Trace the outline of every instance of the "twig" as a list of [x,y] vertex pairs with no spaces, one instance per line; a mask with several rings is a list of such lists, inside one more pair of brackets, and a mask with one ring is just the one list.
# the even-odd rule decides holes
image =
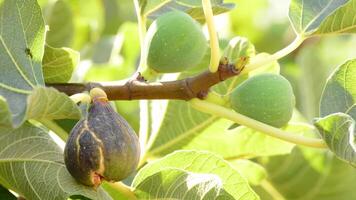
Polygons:
[[218,71],[214,73],[207,71],[195,76],[180,80],[164,82],[146,83],[140,74],[137,78],[129,80],[125,82],[109,82],[104,84],[96,83],[61,83],[47,84],[48,87],[53,87],[60,91],[65,93],[69,96],[89,90],[94,87],[100,87],[106,92],[109,100],[127,100],[150,99],[168,99],[189,100],[195,98],[203,99],[207,94],[210,87],[236,75],[240,73],[232,64],[220,63]]
[[284,48],[271,55],[266,58],[260,60],[256,60],[252,59],[250,63],[248,63],[245,67],[245,69],[242,74],[246,74],[260,67],[282,58],[289,54],[299,47],[303,42],[305,39],[305,38],[301,36],[297,36],[294,40],[294,41]]

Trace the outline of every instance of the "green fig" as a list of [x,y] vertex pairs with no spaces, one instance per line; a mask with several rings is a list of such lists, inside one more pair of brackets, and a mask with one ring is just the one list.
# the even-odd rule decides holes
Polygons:
[[180,72],[193,67],[199,64],[205,55],[208,46],[207,41],[202,31],[200,24],[187,14],[180,11],[171,11],[162,15],[155,20],[150,27],[145,38],[148,51],[147,62],[148,67],[157,72],[164,73]]
[[102,180],[113,181],[119,181],[124,179],[136,170],[140,156],[140,147],[138,137],[126,120],[113,110],[108,101],[104,92],[99,88],[90,93],[93,99],[86,116],[77,123],[71,132],[64,151],[65,164],[71,175],[79,182],[85,185],[96,187],[101,184]]
[[279,128],[287,124],[291,118],[295,104],[295,98],[292,87],[288,80],[282,76],[275,74],[267,73],[265,74],[257,75],[248,79],[232,91],[230,98],[232,108],[237,112],[254,119],[270,125]]

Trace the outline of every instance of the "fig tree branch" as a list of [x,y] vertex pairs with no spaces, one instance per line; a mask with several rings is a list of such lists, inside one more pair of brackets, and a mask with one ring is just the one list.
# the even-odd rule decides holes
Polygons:
[[195,98],[203,99],[207,94],[210,88],[211,87],[225,80],[238,75],[243,70],[237,70],[234,65],[225,62],[219,64],[218,72],[213,73],[206,71],[195,76],[180,80],[163,82],[159,82],[147,83],[142,76],[138,75],[136,78],[123,82],[111,82],[103,84],[97,83],[57,83],[47,84],[48,87],[53,87],[60,91],[65,93],[68,95],[72,95],[86,91],[88,91],[94,87],[100,87],[106,92],[109,100],[128,100],[151,99],[166,99],[189,100]]

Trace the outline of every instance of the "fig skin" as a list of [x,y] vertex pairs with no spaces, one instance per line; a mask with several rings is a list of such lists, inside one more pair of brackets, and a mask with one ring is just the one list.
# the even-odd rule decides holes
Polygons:
[[258,121],[265,123],[278,128],[282,127],[288,123],[292,116],[295,103],[295,98],[292,87],[288,80],[279,75],[270,73],[253,76],[242,83],[233,90],[230,97],[230,104],[235,111]]
[[69,138],[65,147],[65,163],[68,170],[73,177],[79,182],[85,185],[96,187],[101,184],[102,180],[113,181],[119,181],[124,179],[136,170],[140,156],[140,147],[138,137],[127,121],[114,111],[105,97],[103,98],[94,98],[89,110],[86,118],[80,120],[71,131]]
[[199,64],[206,53],[208,46],[208,44],[201,27],[192,17],[185,13],[180,11],[171,11],[162,15],[155,20],[150,27],[146,35],[145,41],[148,48],[147,63],[148,67],[159,73],[168,73],[181,72],[187,69],[189,69]]

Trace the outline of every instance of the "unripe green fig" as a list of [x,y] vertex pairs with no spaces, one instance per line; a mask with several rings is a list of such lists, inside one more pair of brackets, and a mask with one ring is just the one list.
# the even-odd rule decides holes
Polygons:
[[232,108],[237,112],[261,122],[280,128],[288,123],[292,116],[294,105],[295,107],[295,98],[292,87],[288,80],[280,75],[269,73],[254,76],[248,79],[232,91],[230,98]]
[[134,131],[126,121],[125,119],[115,112],[109,103],[104,92],[100,89],[90,93],[93,99],[86,117],[78,122],[72,130],[65,147],[64,155],[66,167],[72,176],[79,182],[85,185],[96,187],[101,184],[102,180],[113,181],[119,181],[124,179],[136,170],[139,161],[140,153],[140,148],[138,138]]
[[148,67],[157,72],[164,73],[180,72],[193,67],[200,63],[206,52],[208,46],[207,41],[202,31],[201,27],[194,19],[184,12],[178,11],[170,11],[157,18],[150,27],[145,38],[148,51],[147,62]]

